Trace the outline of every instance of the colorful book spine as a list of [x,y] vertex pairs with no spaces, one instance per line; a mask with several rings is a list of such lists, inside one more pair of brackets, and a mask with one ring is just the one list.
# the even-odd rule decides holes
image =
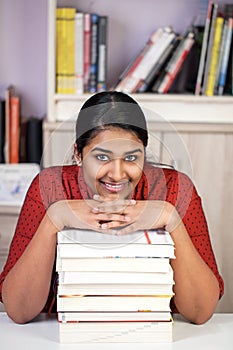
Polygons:
[[90,62],[91,46],[91,17],[90,13],[84,13],[84,92],[88,92],[89,90],[90,66]]
[[9,163],[19,163],[19,155],[20,135],[20,97],[18,96],[11,96],[10,99],[10,128],[9,153]]
[[230,49],[232,44],[233,26],[233,18],[229,18],[228,21],[228,27],[224,52],[222,63],[222,65],[220,69],[220,73],[218,87],[218,95],[222,95],[223,93],[226,80],[228,66],[230,54]]
[[214,95],[215,80],[216,76],[216,72],[218,61],[220,47],[222,34],[222,31],[224,20],[222,17],[217,17],[215,21],[215,29],[213,43],[211,55],[210,65],[208,75],[207,83],[205,93],[208,97]]

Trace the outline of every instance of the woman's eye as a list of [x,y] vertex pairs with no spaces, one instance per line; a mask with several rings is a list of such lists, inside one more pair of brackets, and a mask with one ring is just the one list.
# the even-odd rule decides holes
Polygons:
[[133,155],[129,155],[125,157],[125,160],[131,162],[135,161],[137,158],[137,156]]
[[100,155],[96,155],[96,158],[101,161],[108,161],[109,159],[109,157],[108,156],[103,154],[98,154]]

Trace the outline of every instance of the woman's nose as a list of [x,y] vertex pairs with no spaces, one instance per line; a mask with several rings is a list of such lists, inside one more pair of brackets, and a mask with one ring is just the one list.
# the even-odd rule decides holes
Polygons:
[[110,178],[116,182],[121,180],[124,177],[125,173],[124,167],[124,163],[122,159],[115,159],[111,162],[109,172],[108,174],[109,178]]

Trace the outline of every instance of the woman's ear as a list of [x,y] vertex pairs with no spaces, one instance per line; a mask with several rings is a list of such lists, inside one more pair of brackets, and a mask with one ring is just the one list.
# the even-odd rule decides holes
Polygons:
[[80,166],[82,165],[82,159],[81,155],[78,151],[76,142],[74,145],[74,160],[77,165]]

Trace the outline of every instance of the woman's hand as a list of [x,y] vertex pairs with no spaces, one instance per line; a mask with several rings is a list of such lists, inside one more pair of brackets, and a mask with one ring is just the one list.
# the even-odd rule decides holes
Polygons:
[[181,221],[181,219],[174,206],[169,203],[164,201],[150,200],[143,201],[127,200],[113,201],[105,200],[100,197],[95,198],[97,203],[93,210],[100,221],[107,217],[108,221],[102,224],[101,228],[106,230],[118,228],[117,234],[128,234],[137,231],[137,230],[152,229],[164,227],[168,232],[172,232],[177,227]]

